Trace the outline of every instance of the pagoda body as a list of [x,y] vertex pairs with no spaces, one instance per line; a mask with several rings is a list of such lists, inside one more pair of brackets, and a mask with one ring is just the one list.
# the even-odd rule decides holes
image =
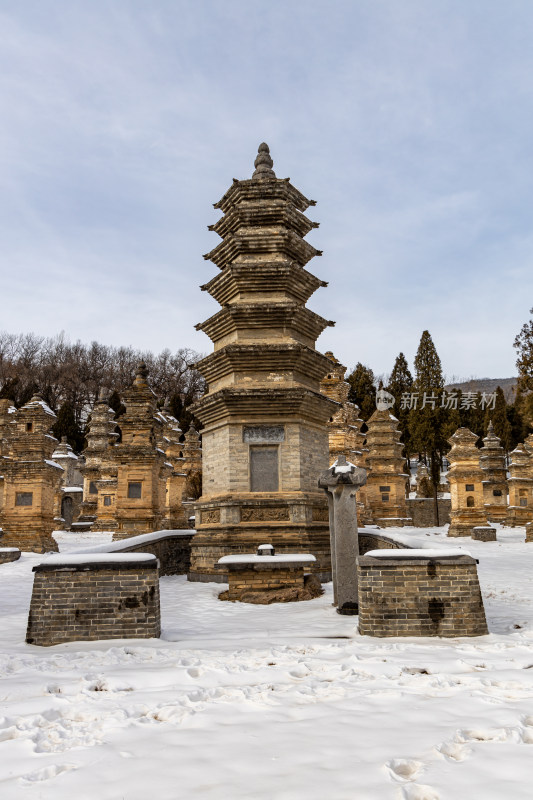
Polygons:
[[382,527],[411,525],[412,521],[408,514],[406,494],[409,477],[405,472],[406,462],[402,455],[403,445],[400,439],[401,433],[398,429],[398,420],[387,410],[378,408],[368,421],[368,429],[367,438],[368,454],[366,461],[368,476],[365,488],[374,523]]
[[161,530],[165,519],[167,504],[167,481],[173,469],[164,452],[158,445],[162,439],[164,428],[164,417],[157,409],[156,398],[147,381],[148,369],[142,361],[138,367],[133,385],[122,395],[126,411],[120,419],[123,440],[113,448],[113,467],[116,471],[116,483],[114,489],[116,496],[116,510],[114,514],[116,525],[114,540],[134,535]]
[[488,520],[494,522],[504,522],[507,515],[507,502],[508,488],[504,449],[500,445],[500,439],[495,435],[493,425],[490,421],[487,432],[487,436],[483,439],[484,445],[480,452],[480,465],[484,473],[483,485],[484,505]]
[[512,527],[525,525],[533,520],[533,479],[532,468],[533,456],[525,444],[519,444],[510,455],[511,460],[509,469],[510,475],[508,480],[509,492],[509,503],[505,525]]
[[49,432],[56,419],[55,415],[39,395],[34,395],[29,402],[13,414],[13,425],[0,461],[0,470],[4,477],[3,509],[0,518],[3,535],[0,541],[2,547],[13,547],[36,552],[57,551],[58,547],[52,535],[59,519],[58,501],[63,472],[63,468],[51,459],[58,442]]
[[487,527],[487,517],[484,502],[484,496],[483,483],[485,475],[480,466],[480,457],[481,451],[475,446],[479,437],[466,427],[460,427],[448,440],[452,446],[447,456],[450,466],[447,477],[450,486],[451,502],[451,519],[447,535],[451,537],[472,536],[474,527]]
[[255,551],[260,543],[272,543],[278,553],[310,552],[317,558],[316,571],[326,578],[330,573],[328,513],[325,496],[317,487],[318,475],[328,467],[328,434],[326,423],[339,406],[320,392],[320,381],[332,366],[328,358],[315,350],[316,337],[331,323],[306,308],[307,299],[324,283],[304,268],[309,260],[320,253],[303,239],[316,225],[303,214],[313,203],[292,186],[288,179],[277,179],[266,144],[260,147],[252,179],[235,182],[216,206],[224,215],[212,228],[223,240],[207,257],[221,270],[204,288],[223,308],[196,328],[205,332],[214,343],[214,352],[196,365],[208,383],[208,391],[193,410],[202,423],[202,495],[196,505],[196,535],[193,541],[190,580],[225,580],[215,566],[221,556]]
[[[87,448],[82,452],[86,462],[79,468],[83,478],[83,500],[80,514],[76,528],[89,527],[95,524],[99,527],[97,518],[99,509],[98,484],[103,476],[101,471],[107,472],[111,466],[112,458],[112,450],[118,436],[114,411],[110,408],[104,393],[102,390],[90,414],[87,436]],[[113,495],[113,514],[114,510],[115,491]],[[106,505],[105,510],[106,515],[110,506]],[[104,509],[102,499],[99,506]],[[108,530],[105,526],[100,530]],[[116,471],[113,478],[116,479]]]

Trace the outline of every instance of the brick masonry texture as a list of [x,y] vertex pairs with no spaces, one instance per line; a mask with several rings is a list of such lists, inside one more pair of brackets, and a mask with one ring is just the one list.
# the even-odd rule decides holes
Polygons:
[[19,559],[21,555],[21,551],[14,549],[0,549],[0,564],[11,562],[15,561]]
[[[260,592],[290,588],[304,588],[304,567],[300,565],[292,566],[288,565],[281,568],[275,565],[245,564],[229,566],[228,574],[229,582],[228,600],[240,600],[243,593],[254,592]],[[224,567],[228,569],[228,564]]]
[[44,563],[33,568],[35,573],[26,639],[27,643],[42,646],[49,646],[71,641],[128,638],[158,638],[161,630],[160,617],[159,576],[157,560],[123,564],[104,563],[48,567]]
[[358,560],[359,592],[359,632],[363,635],[382,637],[415,636],[439,636],[443,637],[478,636],[488,633],[475,560],[469,556],[430,558],[412,558],[406,554],[405,558],[376,558],[369,556],[360,556]]

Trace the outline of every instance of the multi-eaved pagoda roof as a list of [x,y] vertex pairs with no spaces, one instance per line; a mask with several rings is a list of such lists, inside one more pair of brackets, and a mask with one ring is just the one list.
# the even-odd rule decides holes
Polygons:
[[[307,198],[287,180],[278,179],[274,173],[268,147],[262,144],[255,163],[256,169],[251,180],[235,181],[215,207],[223,212],[222,218],[209,228],[221,237],[220,243],[203,258],[211,260],[221,271],[201,288],[218,301],[223,308],[196,327],[210,337],[215,346],[214,352],[199,362],[198,367],[209,384],[209,393],[198,403],[197,414],[206,425],[220,417],[265,414],[265,402],[274,414],[292,416],[301,413],[323,423],[331,414],[334,403],[320,394],[320,381],[331,366],[328,359],[315,350],[315,341],[325,328],[334,324],[308,309],[305,304],[317,288],[328,285],[306,269],[305,265],[321,252],[303,238],[319,224],[308,219],[303,212],[315,203]],[[275,382],[276,397],[271,394]]]

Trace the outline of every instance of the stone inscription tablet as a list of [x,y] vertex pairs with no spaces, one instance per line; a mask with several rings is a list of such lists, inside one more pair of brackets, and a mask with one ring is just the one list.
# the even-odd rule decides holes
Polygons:
[[243,431],[243,441],[250,444],[271,443],[280,443],[284,441],[284,425],[262,425],[260,426],[244,426]]
[[250,460],[251,492],[277,492],[279,484],[278,469],[278,448],[274,446],[250,447]]

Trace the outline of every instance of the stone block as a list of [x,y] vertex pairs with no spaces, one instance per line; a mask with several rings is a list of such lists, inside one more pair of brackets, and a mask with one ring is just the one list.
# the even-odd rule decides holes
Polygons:
[[490,526],[478,526],[473,528],[472,533],[472,539],[485,542],[493,541],[497,541],[496,530]]

